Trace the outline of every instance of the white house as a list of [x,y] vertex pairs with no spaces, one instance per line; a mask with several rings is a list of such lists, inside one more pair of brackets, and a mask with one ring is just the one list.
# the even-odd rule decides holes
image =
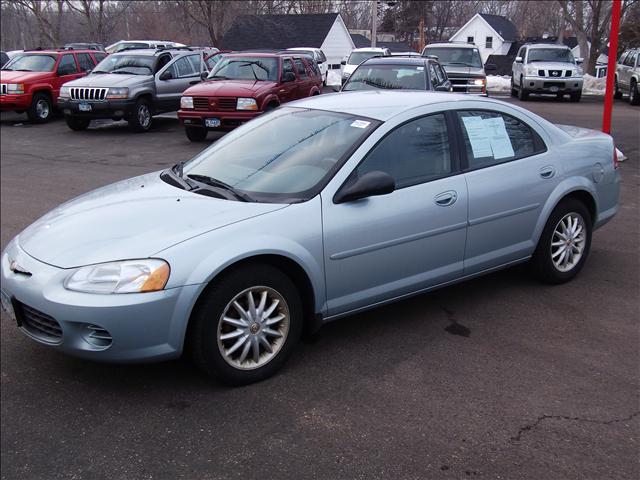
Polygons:
[[490,55],[506,55],[512,45],[518,38],[518,33],[514,24],[504,16],[478,13],[474,16],[450,38],[450,41],[463,42],[473,44],[477,46],[481,55],[482,61],[485,62]]
[[349,32],[340,14],[336,13],[325,14],[262,15],[245,15],[237,17],[225,35],[221,43],[221,48],[233,50],[268,49],[282,49],[298,47],[321,48],[328,60],[329,68],[340,68],[340,63],[355,47]]

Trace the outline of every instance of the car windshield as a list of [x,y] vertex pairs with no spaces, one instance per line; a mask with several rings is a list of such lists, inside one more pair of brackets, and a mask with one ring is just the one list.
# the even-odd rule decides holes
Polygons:
[[229,57],[227,56],[219,60],[210,74],[208,78],[216,78],[246,80],[260,80],[277,82],[278,78],[278,59],[274,57]]
[[371,58],[379,56],[383,56],[381,52],[352,52],[347,60],[347,64],[352,65],[359,65],[365,61]]
[[213,55],[212,55],[205,60],[206,63],[208,68],[211,69],[219,62],[224,54],[225,53],[217,53]]
[[153,73],[154,56],[132,55],[110,55],[100,62],[93,71],[93,73],[117,73],[141,75],[149,75]]
[[318,186],[339,167],[342,159],[377,127],[380,122],[348,114],[288,107],[282,107],[272,112],[261,116],[230,133],[201,153],[184,166],[184,176],[207,176],[226,184],[258,201],[285,203],[307,200],[317,193]]
[[411,89],[426,90],[426,76],[424,66],[414,65],[364,65],[359,66],[341,90],[346,91],[384,89]]
[[443,65],[461,65],[476,68],[482,68],[483,64],[478,50],[474,48],[436,47],[426,47],[423,53],[423,56],[434,55],[438,57],[438,62]]
[[555,48],[533,48],[529,50],[528,57],[528,62],[562,62],[575,63],[573,55],[569,49]]
[[56,62],[55,56],[43,54],[23,54],[14,58],[1,69],[5,70],[20,71],[45,72],[52,72]]

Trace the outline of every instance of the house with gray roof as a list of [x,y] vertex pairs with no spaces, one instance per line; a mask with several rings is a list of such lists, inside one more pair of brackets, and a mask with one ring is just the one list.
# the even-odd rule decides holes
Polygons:
[[490,55],[507,55],[512,44],[517,41],[519,36],[517,29],[513,23],[504,16],[479,13],[474,16],[450,38],[450,41],[470,43],[476,45],[480,52],[483,62],[485,62]]

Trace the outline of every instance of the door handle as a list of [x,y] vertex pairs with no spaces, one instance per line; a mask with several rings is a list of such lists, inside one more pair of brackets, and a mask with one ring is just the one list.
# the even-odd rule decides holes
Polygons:
[[555,167],[550,165],[548,166],[542,167],[539,172],[540,176],[544,179],[548,179],[553,177],[555,174]]
[[452,205],[456,202],[457,198],[457,192],[453,191],[446,191],[435,196],[434,199],[435,204],[439,206],[448,206]]

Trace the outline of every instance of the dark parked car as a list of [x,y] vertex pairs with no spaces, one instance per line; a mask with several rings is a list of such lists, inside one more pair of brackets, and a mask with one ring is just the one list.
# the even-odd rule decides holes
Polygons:
[[105,48],[103,44],[97,43],[89,43],[77,42],[75,43],[68,43],[64,45],[63,49],[71,49],[76,50],[81,49],[99,51],[104,52]]
[[452,91],[452,86],[442,66],[434,59],[422,57],[411,57],[390,56],[386,57],[374,57],[360,64],[343,86],[341,91],[388,89],[442,91],[448,92]]

